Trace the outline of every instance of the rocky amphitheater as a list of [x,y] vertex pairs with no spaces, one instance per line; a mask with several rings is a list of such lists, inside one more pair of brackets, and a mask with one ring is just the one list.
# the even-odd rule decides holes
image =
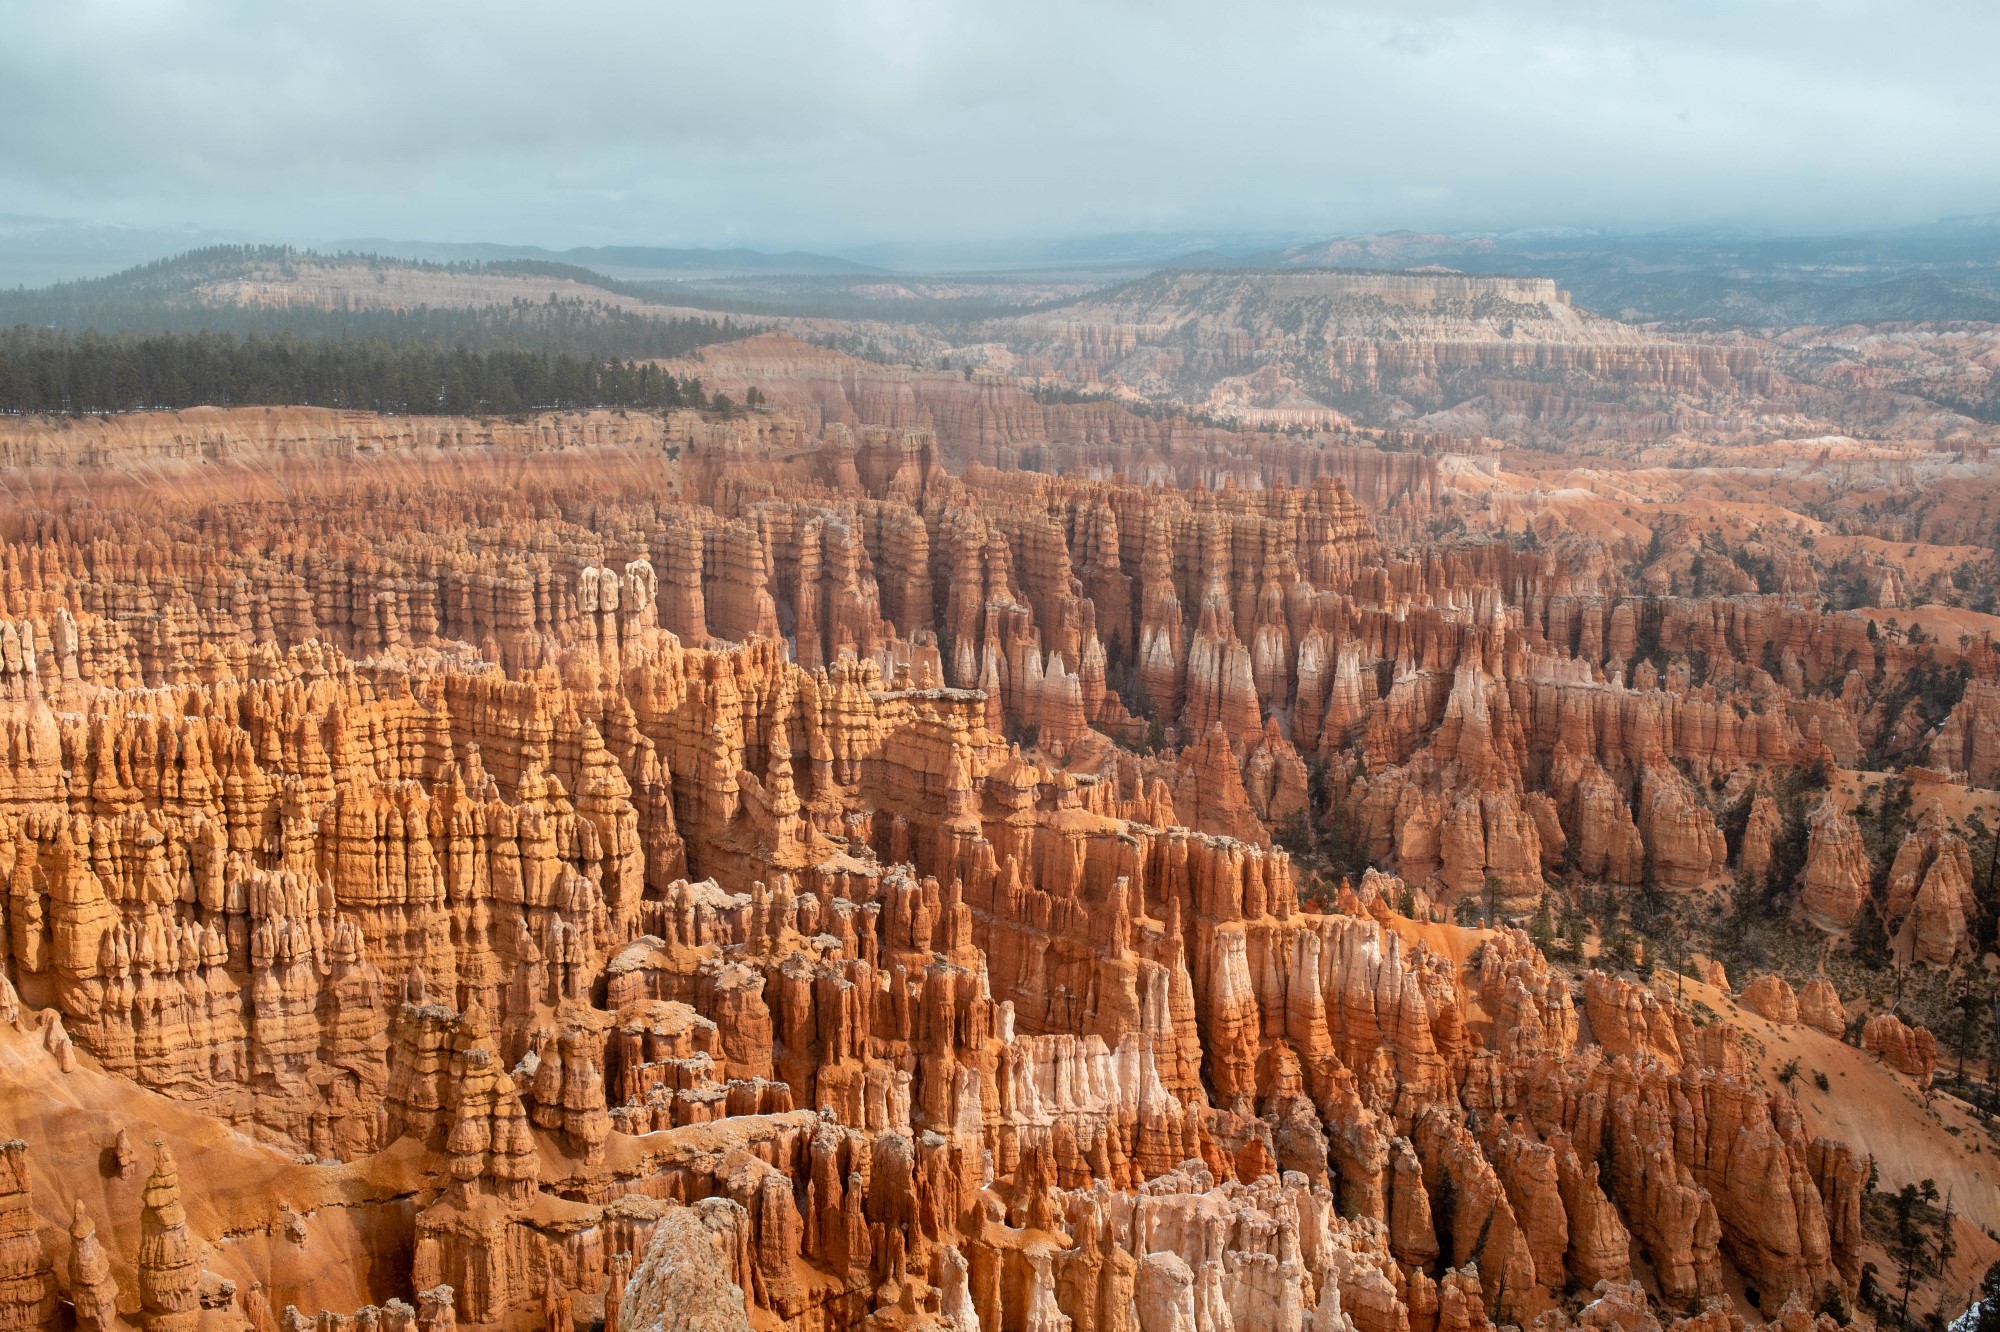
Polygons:
[[[1693,473],[1485,459],[1411,437],[1310,437],[1179,423],[1095,404],[1051,408],[971,373],[875,370],[780,339],[717,349],[710,385],[764,384],[775,409],[464,420],[254,408],[0,425],[0,1136],[0,1329],[684,1329],[688,1332],[1568,1332],[1836,1332],[1887,1258],[1867,1200],[1922,1177],[1951,1185],[1958,1255],[1921,1303],[1945,1306],[2000,1254],[2000,1161],[1974,1106],[1937,1091],[1938,1037],[1836,966],[1733,975],[1698,935],[1677,954],[1545,937],[1554,885],[1696,908],[1798,853],[1796,919],[1833,953],[1871,921],[1911,975],[1977,962],[1983,895],[1973,849],[2000,767],[2000,654],[1972,627],[1943,646],[1968,683],[1938,717],[1918,697],[1941,648],[1812,596],[1813,564],[1772,530],[1741,561],[1797,586],[1728,583],[1692,542],[1726,508]],[[1760,374],[1742,354],[1679,355],[1608,337],[1575,355],[1733,386]],[[1872,882],[1868,755],[1891,752],[1912,806],[1883,889]],[[1339,345],[1343,374],[1411,378],[1449,372],[1452,356],[1391,364]],[[1048,332],[1072,358],[1130,356],[1135,346],[1081,324]],[[1864,550],[1877,594],[1950,574]],[[1826,480],[1804,444],[1754,476],[1803,491]],[[1566,327],[1582,317],[1530,283],[1513,313]],[[1631,505],[1673,512],[1681,540],[1650,551]],[[1854,462],[1859,493],[1881,467],[1944,466],[1924,452]],[[1321,863],[1333,810],[1355,863]]]

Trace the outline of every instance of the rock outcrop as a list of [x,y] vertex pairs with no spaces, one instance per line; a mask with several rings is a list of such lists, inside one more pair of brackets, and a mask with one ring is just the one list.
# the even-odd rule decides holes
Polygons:
[[199,1300],[200,1262],[197,1246],[188,1228],[177,1169],[170,1151],[162,1144],[154,1170],[146,1182],[137,1263],[141,1322],[148,1332],[189,1332],[200,1324],[201,1308]]
[[618,1326],[622,1332],[750,1332],[744,1292],[730,1280],[729,1264],[719,1245],[727,1241],[734,1227],[725,1220],[723,1228],[715,1228],[712,1208],[678,1209],[662,1217],[653,1230],[643,1260],[616,1300]]
[[1879,1014],[1866,1020],[1862,1033],[1862,1048],[1880,1058],[1891,1067],[1920,1083],[1929,1082],[1937,1067],[1937,1046],[1933,1034],[1925,1027],[1910,1027],[1894,1014]]
[[57,1299],[57,1285],[50,1256],[46,1252],[36,1228],[26,1142],[16,1139],[0,1143],[0,1326],[26,1329],[54,1326]]
[[1884,913],[1889,929],[1906,928],[1913,959],[1936,966],[1947,965],[1968,946],[1970,929],[1978,919],[1979,906],[1973,889],[1971,852],[1964,839],[1949,828],[1941,808],[1935,802],[1924,810],[1915,829],[1902,843],[1892,863],[1885,892]]
[[1770,373],[1747,346],[1699,346],[1650,340],[1638,330],[1579,311],[1550,279],[1477,276],[1452,272],[1362,272],[1301,269],[1167,272],[1042,313],[1016,316],[997,329],[1015,358],[1081,385],[1110,380],[1270,425],[1324,424],[1326,408],[1312,416],[1302,383],[1375,415],[1394,402],[1406,413],[1434,411],[1485,390],[1491,419],[1506,419],[1516,431],[1569,413],[1568,397],[1544,378],[1603,383],[1603,397],[1649,389],[1713,395],[1768,385]]
[[1765,973],[1756,977],[1740,992],[1739,1003],[1775,1024],[1782,1026],[1798,1025],[1802,1019],[1802,1005],[1800,997],[1782,977]]
[[1848,1023],[1847,1014],[1838,993],[1829,981],[1821,978],[1808,982],[1798,991],[1797,1002],[1798,1020],[1836,1038],[1844,1038]]
[[[115,1098],[119,1119],[67,1135],[38,1200],[16,1149],[0,1174],[0,1312],[28,1327],[65,1284],[80,1323],[180,1329],[227,1311],[253,1326],[714,1328],[1102,1330],[1158,1327],[1410,1332],[1560,1325],[1570,1288],[1600,1292],[1583,1325],[1624,1317],[1635,1265],[1678,1307],[1719,1296],[1733,1264],[1771,1312],[1859,1282],[1858,1158],[1752,1079],[1728,1028],[1579,956],[1560,968],[1519,928],[1584,880],[1615,905],[1706,893],[1729,872],[1731,812],[1752,799],[1738,867],[1771,866],[1779,775],[1822,760],[1838,693],[1787,689],[1759,663],[1838,684],[1852,629],[1778,597],[1699,605],[1631,592],[1609,559],[1478,543],[1392,551],[1381,534],[1439,469],[1434,455],[1380,453],[1382,474],[1227,431],[1244,483],[1152,486],[1120,464],[1057,475],[998,467],[1034,446],[986,395],[815,381],[821,420],[667,413],[599,445],[421,438],[380,469],[351,448],[233,447],[212,486],[51,479],[0,528],[0,949],[9,983],[0,1039],[51,1105]],[[1967,940],[1965,841],[1933,820],[1899,854],[1885,909],[1927,961],[1962,956]],[[1814,818],[1801,901],[1829,929],[1851,924],[1870,882],[1857,827],[1830,797]],[[1837,996],[1759,977],[1743,1001],[1776,1022],[1842,1027]],[[1377,385],[1491,360],[1433,344],[1373,370],[1344,342],[1338,371]],[[1866,1045],[1916,1077],[1936,1063],[1928,1034],[1874,1018]],[[1645,383],[1738,375],[1619,344],[1614,361]],[[1138,443],[1207,480],[1179,429],[1126,424]],[[1701,686],[1656,669],[1642,641],[1706,664]]]
[[1870,874],[1867,854],[1857,823],[1839,807],[1833,794],[1823,799],[1809,820],[1809,841],[1798,905],[1807,918],[1825,930],[1844,933],[1854,925],[1869,894]]
[[118,1293],[109,1258],[95,1231],[94,1223],[80,1200],[74,1206],[70,1231],[71,1246],[67,1272],[69,1294],[77,1327],[83,1332],[112,1332],[119,1326]]

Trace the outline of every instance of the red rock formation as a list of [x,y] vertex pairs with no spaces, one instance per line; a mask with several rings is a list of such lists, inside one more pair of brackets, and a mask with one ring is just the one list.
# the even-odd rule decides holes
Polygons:
[[1931,1032],[1920,1026],[1912,1028],[1894,1015],[1885,1013],[1869,1018],[1863,1028],[1862,1048],[1878,1057],[1898,1071],[1922,1083],[1929,1081],[1937,1065],[1936,1041]]
[[1783,1026],[1798,1025],[1802,1019],[1802,1004],[1800,998],[1782,977],[1765,973],[1756,977],[1743,989],[1739,997],[1740,1003],[1775,1024]]
[[1799,992],[1797,998],[1798,1020],[1836,1038],[1844,1037],[1847,1027],[1847,1015],[1837,992],[1829,981],[1821,978],[1806,983]]
[[729,1259],[717,1249],[719,1237],[708,1221],[691,1210],[680,1210],[666,1214],[654,1228],[643,1259],[617,1303],[620,1327],[677,1332],[750,1332],[744,1292],[731,1282]]
[[1687,889],[1701,886],[1723,870],[1727,855],[1724,835],[1685,777],[1670,766],[1655,763],[1644,767],[1640,790],[1638,827],[1649,854],[1649,868],[1656,883],[1667,889]]
[[183,1332],[198,1326],[202,1315],[198,1299],[200,1260],[188,1228],[175,1161],[163,1144],[154,1170],[145,1185],[137,1268],[142,1323],[151,1332]]
[[1855,923],[1869,892],[1868,858],[1858,827],[1830,795],[1822,800],[1809,821],[1809,840],[1799,904],[1807,918],[1824,929],[1843,933]]
[[1964,693],[1932,741],[1929,752],[1931,763],[1964,775],[1966,780],[1981,786],[1992,786],[2000,782],[2000,685],[1990,681],[1973,681],[1968,684]]
[[[995,1328],[1119,1329],[1141,1322],[1422,1332],[1534,1321],[1569,1287],[1629,1281],[1633,1240],[1674,1302],[1716,1294],[1727,1256],[1772,1304],[1859,1279],[1855,1153],[1806,1137],[1794,1107],[1755,1088],[1722,1027],[1698,1027],[1667,990],[1556,970],[1519,930],[1459,931],[1444,914],[1467,899],[1524,918],[1573,871],[1622,889],[1696,890],[1723,874],[1735,769],[1805,763],[1828,743],[1784,686],[1750,677],[1773,644],[1822,680],[1847,641],[1817,614],[1751,597],[1719,610],[1619,595],[1615,568],[1474,543],[1392,557],[1348,485],[1272,442],[1242,485],[1197,488],[945,467],[933,430],[964,398],[923,386],[840,430],[670,417],[678,459],[621,453],[414,464],[388,485],[366,464],[249,468],[212,494],[53,488],[0,526],[0,848],[7,970],[21,994],[0,1041],[85,1101],[114,1088],[169,1128],[188,1173],[163,1149],[139,1228],[77,1224],[69,1285],[102,1312],[111,1272],[165,1328],[224,1300],[201,1264],[253,1278],[242,1316],[329,1299],[271,1247],[366,1253],[373,1283],[318,1325],[498,1326],[605,1314],[607,1325],[915,1327],[934,1314]],[[1916,937],[1949,940],[1949,835],[1926,826],[1909,855]],[[0,1276],[37,1305],[48,1273],[22,1175]],[[1283,848],[1349,831],[1390,874],[1306,879]],[[1710,685],[1643,679],[1640,630],[1709,660]],[[1807,890],[1822,908],[1853,885],[1839,829],[1816,833]],[[208,1175],[220,1158],[285,1171],[287,1197],[244,1201]],[[226,1122],[228,1148],[189,1143],[175,1115]],[[1822,1026],[1839,1007],[1808,986],[1795,1015]],[[1007,422],[992,457],[1030,447]]]
[[1774,841],[1782,834],[1784,820],[1772,795],[1760,787],[1754,794],[1743,837],[1738,863],[1743,873],[1760,881],[1769,869]]
[[1979,907],[1973,890],[1971,854],[1965,840],[1949,829],[1941,807],[1933,802],[1920,815],[1917,828],[1901,844],[1889,872],[1884,913],[1891,930],[1906,923],[1915,960],[1939,966],[1947,965],[1967,946],[1969,923],[1976,920]]
[[[1605,379],[1622,390],[1663,389],[1710,394],[1769,384],[1769,374],[1748,348],[1648,342],[1636,330],[1577,311],[1549,280],[1420,273],[1295,272],[1170,272],[1066,305],[1054,313],[1021,315],[998,326],[1014,356],[1080,385],[1113,379],[1187,401],[1220,376],[1231,376],[1202,403],[1273,422],[1294,423],[1285,413],[1287,386],[1304,379],[1368,401],[1393,400],[1422,412],[1446,405],[1445,383],[1491,393],[1494,417],[1531,420],[1568,415],[1560,390],[1535,380],[1552,374]],[[1232,401],[1228,384],[1249,404]]]
[[37,1328],[54,1326],[57,1292],[52,1263],[36,1231],[26,1142],[17,1139],[0,1144],[0,1324],[12,1328]]

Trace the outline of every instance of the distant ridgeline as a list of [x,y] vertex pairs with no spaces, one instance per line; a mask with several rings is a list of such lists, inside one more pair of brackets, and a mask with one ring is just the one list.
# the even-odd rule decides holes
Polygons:
[[20,326],[0,334],[0,413],[101,413],[200,406],[301,405],[408,414],[506,414],[553,408],[702,406],[706,401],[699,380],[679,378],[654,366],[612,357],[434,345],[428,342],[315,338],[288,333],[240,338],[224,331],[149,335],[76,333]]
[[566,299],[468,307],[385,308],[242,304],[204,299],[203,288],[259,266],[278,269],[330,259],[406,270],[552,277],[603,290],[607,298],[632,295],[634,287],[570,265],[524,261],[477,264],[439,264],[344,255],[326,257],[275,247],[219,247],[195,251],[100,278],[63,283],[40,289],[0,290],[0,328],[23,325],[60,330],[106,333],[223,332],[242,336],[286,333],[308,338],[421,342],[434,346],[528,351],[585,358],[676,358],[709,344],[742,336],[745,330],[728,319],[657,316],[606,300]]

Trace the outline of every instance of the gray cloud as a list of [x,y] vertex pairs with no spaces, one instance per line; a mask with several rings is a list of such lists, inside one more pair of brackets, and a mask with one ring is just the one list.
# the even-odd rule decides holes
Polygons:
[[1981,0],[1242,0],[1231,3],[1019,0],[1005,5],[934,0],[730,0],[726,3],[327,0],[314,6],[242,0],[8,0],[0,63],[0,208],[141,224],[187,222],[308,238],[363,234],[524,242],[815,245],[1179,228],[1352,229],[1739,223],[1820,230],[2000,208],[1999,8]]

